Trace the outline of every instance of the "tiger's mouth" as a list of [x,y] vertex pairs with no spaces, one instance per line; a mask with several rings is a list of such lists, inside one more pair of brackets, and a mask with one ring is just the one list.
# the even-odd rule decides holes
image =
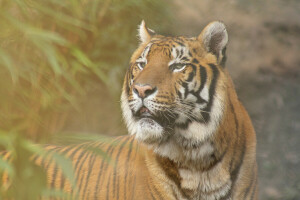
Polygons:
[[145,118],[148,118],[158,122],[159,124],[159,120],[158,117],[155,116],[154,113],[151,112],[146,106],[142,106],[139,110],[134,113],[134,115],[137,120]]
[[143,105],[139,110],[134,113],[134,116],[136,120],[140,120],[143,119],[149,121],[149,122],[153,120],[154,121],[159,124],[159,125],[163,127],[167,127],[171,126],[172,122],[171,124],[172,120],[173,122],[175,121],[165,117],[168,116],[162,112],[159,112],[159,111],[155,113],[150,111],[147,107]]

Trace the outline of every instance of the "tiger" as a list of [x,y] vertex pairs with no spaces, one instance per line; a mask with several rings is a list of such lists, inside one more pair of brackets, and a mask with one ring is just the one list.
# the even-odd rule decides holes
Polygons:
[[[47,158],[36,156],[32,160],[46,169],[49,187],[60,189],[70,194],[69,199],[75,198],[75,192],[79,199],[108,199],[168,200],[252,200],[258,198],[256,151],[256,136],[250,117],[237,96],[233,83],[225,66],[228,35],[225,25],[219,21],[214,21],[208,24],[197,37],[175,36],[166,36],[160,35],[146,26],[143,20],[138,28],[139,46],[132,56],[124,80],[121,97],[121,106],[124,120],[128,130],[128,135],[115,138],[108,142],[98,141],[69,146],[51,146],[45,147],[49,153],[54,152],[64,155],[72,160],[75,173],[77,191],[72,187],[71,183],[63,174],[59,166]],[[98,155],[89,149],[97,149],[105,152],[107,158]]]

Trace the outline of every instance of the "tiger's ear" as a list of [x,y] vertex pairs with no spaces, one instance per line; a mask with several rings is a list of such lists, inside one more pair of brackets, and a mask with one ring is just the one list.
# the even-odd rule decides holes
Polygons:
[[152,30],[146,27],[144,20],[143,19],[140,25],[139,24],[138,32],[139,34],[138,35],[142,44],[143,43],[149,42],[152,36],[155,35],[155,32]]
[[198,37],[198,40],[202,43],[204,47],[207,52],[210,52],[217,56],[217,57],[219,64],[224,64],[226,46],[228,41],[228,36],[225,25],[222,22],[216,21],[209,23],[204,29]]

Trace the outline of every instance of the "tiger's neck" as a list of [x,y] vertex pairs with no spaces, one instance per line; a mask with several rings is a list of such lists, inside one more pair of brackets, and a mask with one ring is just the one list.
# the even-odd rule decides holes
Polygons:
[[154,144],[151,146],[155,153],[161,156],[169,159],[182,166],[186,166],[198,170],[206,170],[215,164],[221,157],[225,146],[220,147],[219,141],[224,144],[223,137],[223,131],[232,127],[230,124],[234,123],[233,118],[229,113],[231,112],[230,108],[231,102],[229,101],[234,101],[234,104],[238,104],[238,100],[234,90],[230,89],[233,87],[230,78],[226,83],[219,81],[218,85],[209,110],[209,121],[201,122],[195,121],[191,122],[185,129],[175,127],[174,133],[170,135],[169,139],[162,143],[158,144]]
[[[233,132],[237,132],[238,123],[242,122],[241,116],[237,116],[235,111],[240,109],[240,104],[238,99],[234,90],[228,90],[225,97],[224,106],[222,117],[218,123],[218,126],[210,136],[201,141],[193,141],[192,138],[186,138],[175,135],[169,139],[167,143],[155,146],[153,146],[157,162],[159,163],[165,174],[167,174],[180,189],[183,194],[188,196],[188,199],[197,198],[199,191],[213,191],[217,189],[225,190],[221,192],[226,192],[226,188],[230,188],[231,184],[231,176],[228,164],[224,164],[229,159],[228,152],[232,151],[231,145],[236,144],[237,138],[232,137]],[[202,183],[207,183],[206,178],[210,180],[208,185],[202,185]]]

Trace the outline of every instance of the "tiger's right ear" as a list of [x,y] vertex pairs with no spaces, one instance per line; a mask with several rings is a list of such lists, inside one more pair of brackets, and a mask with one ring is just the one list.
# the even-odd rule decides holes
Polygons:
[[145,43],[150,41],[153,35],[155,35],[155,32],[152,30],[146,27],[144,20],[143,19],[140,25],[139,24],[138,32],[139,34],[138,35],[140,39],[141,43]]
[[225,25],[222,22],[218,21],[214,21],[207,25],[198,37],[198,39],[203,45],[206,51],[216,55],[217,59],[220,64],[224,65],[225,59],[226,59],[225,54],[226,46],[228,42],[228,36]]

